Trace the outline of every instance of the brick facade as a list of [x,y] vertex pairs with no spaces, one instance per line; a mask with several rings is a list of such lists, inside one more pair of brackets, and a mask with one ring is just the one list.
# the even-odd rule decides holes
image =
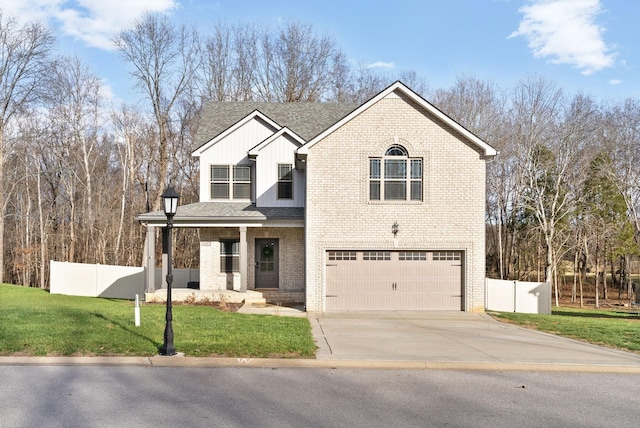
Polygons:
[[[306,292],[307,311],[324,311],[325,279],[325,252],[329,249],[390,249],[463,250],[464,310],[469,311],[484,311],[485,234],[485,161],[479,148],[473,146],[434,116],[408,98],[396,93],[391,93],[310,148],[306,164],[307,174],[307,199],[305,239],[307,243],[306,262],[307,287]],[[381,157],[387,148],[394,143],[403,145],[409,151],[409,156],[423,158],[423,202],[370,202],[368,196],[369,157]],[[391,230],[392,224],[397,221],[401,228],[395,240]]]

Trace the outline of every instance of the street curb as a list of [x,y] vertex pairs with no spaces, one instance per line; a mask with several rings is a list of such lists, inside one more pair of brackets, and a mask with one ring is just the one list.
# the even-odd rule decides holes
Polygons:
[[551,372],[630,374],[640,374],[640,366],[564,364],[546,363],[520,363],[428,361],[374,360],[291,359],[245,358],[217,358],[176,356],[130,357],[9,357],[0,357],[0,366],[115,366],[205,368],[227,368],[232,367],[255,368],[357,369],[416,370],[503,371]]

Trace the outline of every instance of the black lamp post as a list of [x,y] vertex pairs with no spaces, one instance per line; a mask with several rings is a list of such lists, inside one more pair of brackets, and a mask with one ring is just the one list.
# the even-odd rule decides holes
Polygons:
[[173,280],[172,267],[172,238],[173,218],[177,210],[179,196],[171,185],[162,193],[164,212],[167,218],[167,250],[168,266],[166,278],[167,288],[166,313],[166,324],[164,334],[164,342],[160,349],[160,355],[171,356],[176,355],[173,339],[172,316],[172,297],[171,293]]

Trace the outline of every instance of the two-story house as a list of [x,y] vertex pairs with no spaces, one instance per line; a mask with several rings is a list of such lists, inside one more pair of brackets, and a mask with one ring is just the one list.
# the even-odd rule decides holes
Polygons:
[[[193,155],[200,159],[200,202],[179,207],[174,226],[200,228],[200,290],[253,290],[263,292],[269,300],[302,302],[308,311],[357,310],[484,310],[486,161],[496,155],[497,151],[398,81],[362,105],[318,103],[257,103],[211,102],[204,111]],[[164,215],[160,212],[140,215],[140,220],[150,228],[164,225]]]

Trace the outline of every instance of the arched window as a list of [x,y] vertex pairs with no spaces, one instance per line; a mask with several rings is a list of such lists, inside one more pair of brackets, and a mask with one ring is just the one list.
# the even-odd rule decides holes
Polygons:
[[406,149],[402,145],[393,144],[385,152],[384,156],[370,158],[369,183],[369,199],[373,201],[418,201],[422,200],[422,158],[410,158]]
[[403,146],[394,144],[387,149],[385,153],[385,156],[401,156],[408,157],[408,153],[406,149]]

